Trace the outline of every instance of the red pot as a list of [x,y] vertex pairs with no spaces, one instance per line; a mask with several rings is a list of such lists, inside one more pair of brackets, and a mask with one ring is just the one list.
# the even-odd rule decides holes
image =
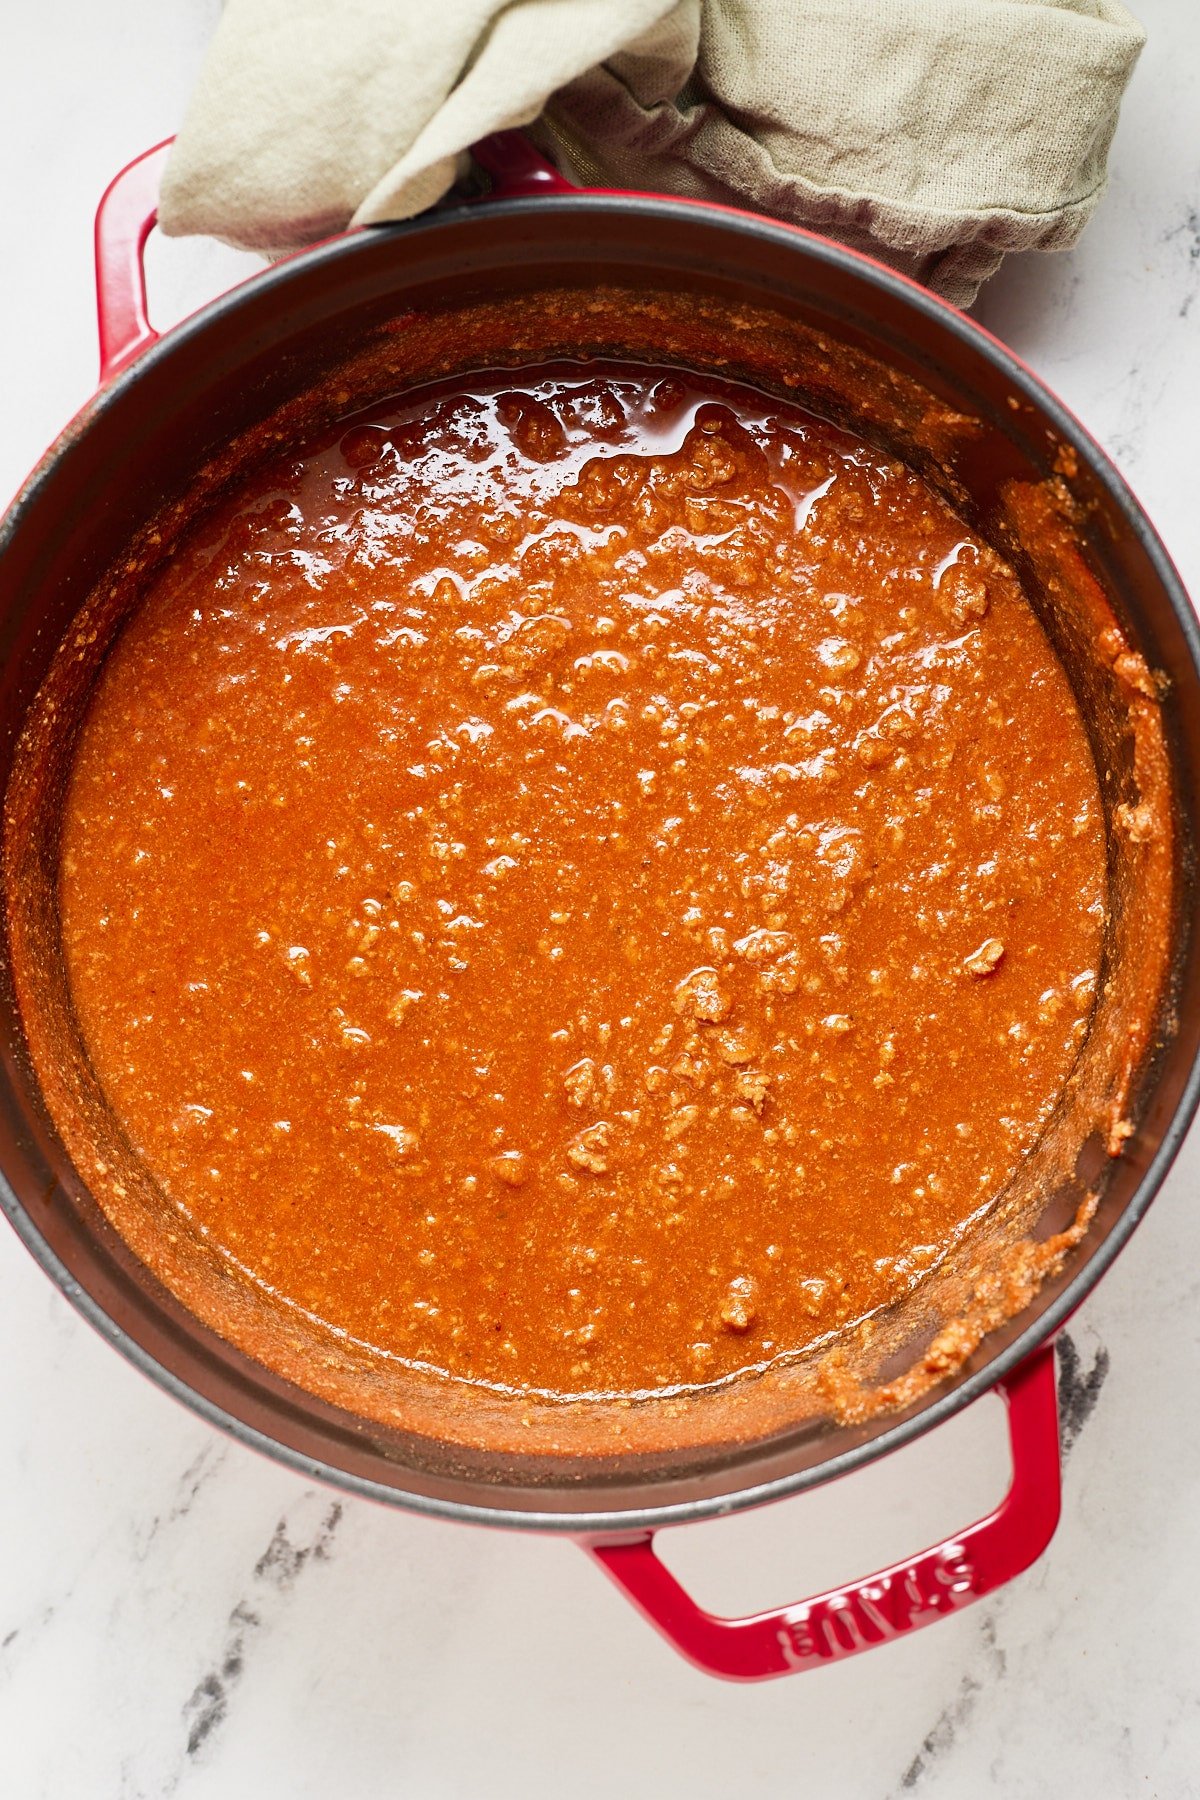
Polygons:
[[[536,1483],[506,1467],[466,1467],[318,1401],[242,1355],[191,1316],[118,1239],[65,1156],[30,1069],[5,953],[0,968],[0,1199],[19,1236],[76,1307],[135,1365],[209,1421],[304,1473],[379,1500],[470,1522],[572,1533],[683,1654],[710,1672],[750,1680],[810,1667],[900,1636],[988,1593],[1027,1567],[1046,1548],[1059,1516],[1060,1477],[1052,1337],[1131,1235],[1176,1154],[1200,1096],[1200,974],[1191,900],[1200,789],[1200,641],[1187,597],[1154,530],[1104,453],[1024,366],[970,319],[884,267],[808,233],[726,208],[639,195],[576,193],[511,133],[479,147],[497,191],[491,203],[454,206],[407,224],[356,231],[275,265],[159,339],[147,321],[142,261],[167,145],[147,153],[117,177],[99,206],[96,237],[102,389],[45,456],[0,528],[0,780],[7,780],[15,738],[56,646],[90,588],[148,516],[179,492],[218,445],[289,396],[366,325],[418,304],[525,290],[543,280],[651,282],[788,307],[825,332],[865,347],[981,423],[964,512],[985,536],[1004,479],[1045,479],[1068,445],[1077,457],[1087,557],[1132,641],[1172,682],[1164,708],[1180,806],[1172,1028],[1144,1073],[1127,1153],[1104,1171],[1099,1209],[1086,1238],[1025,1311],[992,1334],[950,1379],[906,1412],[694,1457],[687,1466]],[[994,1386],[1007,1402],[1014,1481],[996,1512],[906,1562],[801,1603],[745,1619],[717,1619],[699,1609],[653,1554],[656,1528],[749,1507],[838,1478],[929,1430]]]

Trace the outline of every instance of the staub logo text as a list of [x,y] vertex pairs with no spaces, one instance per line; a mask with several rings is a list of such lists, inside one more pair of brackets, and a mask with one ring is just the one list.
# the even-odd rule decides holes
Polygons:
[[907,1632],[971,1599],[974,1586],[974,1567],[960,1544],[945,1545],[937,1554],[858,1587],[836,1593],[797,1609],[780,1626],[778,1638],[785,1665],[800,1669],[815,1660],[828,1660],[851,1654]]

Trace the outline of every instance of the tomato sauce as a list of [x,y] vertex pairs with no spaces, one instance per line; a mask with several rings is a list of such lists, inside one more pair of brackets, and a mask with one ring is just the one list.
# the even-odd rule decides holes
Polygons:
[[173,1209],[262,1292],[397,1362],[496,1388],[551,1395],[628,1395],[701,1387],[823,1345],[914,1288],[992,1205],[1046,1127],[1088,1028],[1106,919],[1104,823],[1091,751],[1066,678],[1014,575],[913,471],[789,403],[676,370],[597,364],[480,377],[380,407],[269,467],[209,517],[174,556],[110,654],[81,734],[65,813],[59,897],[70,990],[89,1055],[113,1110]]

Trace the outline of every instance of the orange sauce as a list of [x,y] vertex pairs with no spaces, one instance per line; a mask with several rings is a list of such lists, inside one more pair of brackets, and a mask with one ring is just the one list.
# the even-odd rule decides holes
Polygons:
[[704,1385],[815,1346],[910,1291],[1000,1193],[1049,1120],[1088,1026],[1106,911],[1103,819],[1091,755],[1067,680],[1014,576],[912,471],[791,405],[676,371],[596,364],[472,379],[377,411],[272,467],[204,522],[159,580],[108,659],[79,744],[65,817],[60,902],[72,995],[89,1054],[114,1110],[173,1208],[277,1301],[410,1365],[497,1387],[560,1395],[641,1393]]

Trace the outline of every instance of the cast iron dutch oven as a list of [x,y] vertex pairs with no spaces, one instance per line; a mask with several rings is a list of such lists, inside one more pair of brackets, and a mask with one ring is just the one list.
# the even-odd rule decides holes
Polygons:
[[[882,266],[806,232],[718,206],[638,195],[576,192],[512,133],[479,148],[495,190],[488,204],[456,204],[410,223],[348,233],[257,275],[160,339],[148,323],[141,255],[152,224],[165,144],[135,161],[108,189],[96,220],[102,387],[39,465],[0,530],[0,778],[6,783],[20,726],[59,640],[91,587],[149,516],[180,492],[216,448],[289,396],[318,346],[351,337],[357,321],[460,296],[500,297],[542,283],[657,285],[783,308],[834,339],[848,338],[978,421],[982,450],[972,460],[970,520],[986,523],[1000,478],[1046,479],[1069,446],[1086,496],[1085,554],[1131,640],[1170,683],[1164,710],[1179,806],[1172,1021],[1142,1082],[1135,1135],[1109,1170],[1088,1235],[1022,1314],[989,1335],[958,1372],[911,1408],[854,1426],[812,1427],[653,1479],[640,1474],[529,1484],[513,1468],[463,1474],[406,1460],[403,1447],[254,1364],[199,1323],[118,1241],[57,1140],[30,1068],[5,957],[0,974],[0,1200],[20,1238],[77,1309],[136,1366],[206,1419],[300,1472],[372,1498],[459,1521],[573,1534],[677,1648],[705,1670],[744,1680],[774,1676],[854,1653],[941,1617],[1014,1577],[1044,1550],[1057,1524],[1061,1490],[1052,1337],[1127,1241],[1165,1176],[1197,1105],[1200,1002],[1191,859],[1200,803],[1200,643],[1191,607],[1159,539],[1116,470],[1059,402],[1009,351],[966,317]],[[1012,1488],[993,1514],[908,1561],[832,1592],[752,1618],[718,1619],[698,1608],[652,1551],[655,1529],[750,1507],[839,1478],[923,1434],[994,1387],[1006,1400],[1013,1464]]]

